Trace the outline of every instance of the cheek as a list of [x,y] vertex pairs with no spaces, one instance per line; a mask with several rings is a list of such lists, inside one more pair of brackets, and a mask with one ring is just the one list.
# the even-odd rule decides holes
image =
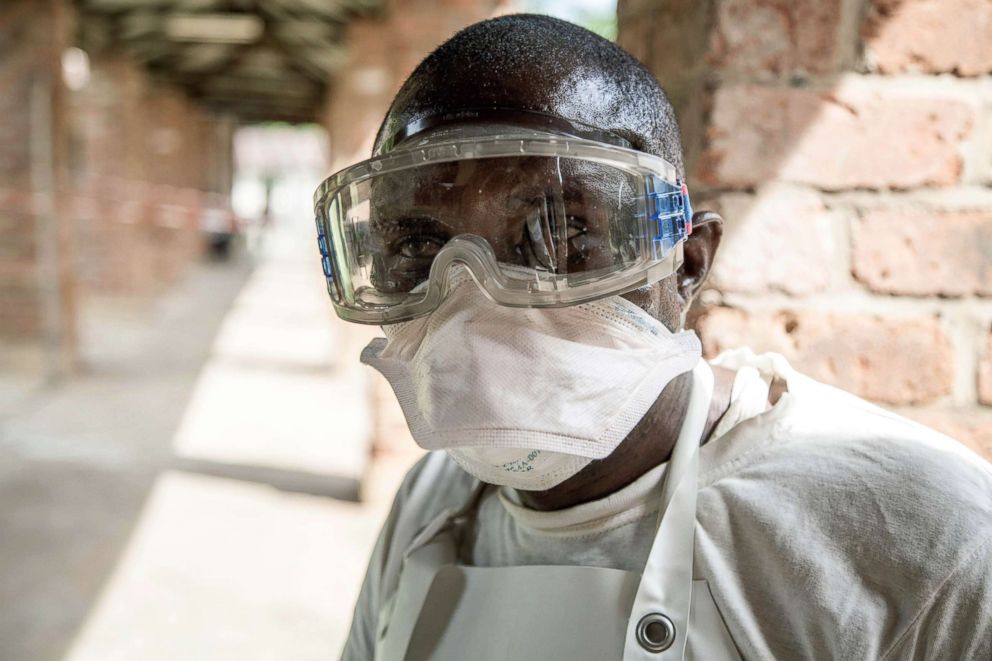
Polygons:
[[677,331],[681,324],[681,303],[675,287],[675,276],[671,276],[651,285],[639,288],[621,295],[624,298],[634,303],[664,324],[672,331]]

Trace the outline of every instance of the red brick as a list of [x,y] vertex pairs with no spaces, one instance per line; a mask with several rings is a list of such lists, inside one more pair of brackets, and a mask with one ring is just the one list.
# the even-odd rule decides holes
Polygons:
[[650,47],[652,39],[653,22],[639,15],[626,15],[618,12],[618,25],[617,44],[644,64],[650,57]]
[[740,84],[723,87],[715,94],[707,151],[702,158],[698,175],[703,182],[720,187],[752,187],[772,178],[801,183],[832,190],[850,188],[907,188],[925,185],[943,186],[957,182],[963,167],[959,147],[973,129],[975,110],[963,102],[912,95],[887,94],[861,84],[830,91]]
[[940,409],[934,410],[917,410],[907,409],[899,413],[913,419],[920,423],[955,439],[985,458],[992,461],[992,414],[973,410]]
[[29,262],[33,264],[36,256],[37,241],[36,224],[36,215],[29,213],[18,213],[0,207],[0,260],[7,262]]
[[870,64],[885,73],[916,71],[931,73],[951,72],[967,76],[992,72],[992,0],[874,0],[870,5],[863,28],[866,56]]
[[42,323],[40,294],[36,282],[27,282],[5,278],[0,285],[0,339],[12,341],[26,341],[35,340],[42,332]]
[[943,212],[914,209],[885,209],[870,211],[853,224],[852,267],[855,277],[874,291],[891,294],[956,296],[992,294],[992,210]]
[[720,197],[717,205],[727,224],[723,243],[715,261],[711,285],[721,291],[759,293],[778,291],[796,295],[813,293],[828,288],[833,280],[834,265],[839,251],[835,239],[835,226],[845,221],[841,215],[826,209],[818,194],[810,191],[779,186],[763,190],[758,196],[745,194],[727,194]]
[[0,338],[29,344],[39,342],[43,327],[43,291],[38,276],[38,225],[55,222],[54,232],[45,232],[45,240],[56,242],[58,249],[55,275],[62,295],[60,314],[64,326],[58,330],[66,340],[60,343],[59,352],[69,356],[73,320],[72,289],[69,275],[67,229],[61,196],[53,196],[55,205],[51,214],[40,215],[35,207],[36,196],[30,192],[37,183],[32,177],[34,152],[30,138],[42,115],[35,106],[37,99],[34,81],[56,81],[47,87],[45,102],[51,106],[44,114],[48,124],[43,127],[49,139],[48,150],[52,167],[51,189],[58,190],[64,184],[67,160],[68,131],[64,88],[60,87],[59,54],[68,46],[71,33],[68,23],[72,8],[70,3],[11,0],[0,4],[0,118],[0,238],[0,259],[5,265],[0,271]]
[[90,84],[74,96],[74,111],[78,121],[78,137],[84,145],[87,205],[81,205],[76,216],[79,275],[91,290],[153,295],[175,281],[200,254],[199,190],[228,190],[231,125],[201,111],[177,90],[152,82],[140,66],[117,53],[94,54]]
[[992,330],[990,330],[986,336],[982,354],[980,358],[978,376],[978,392],[979,400],[983,405],[992,406]]
[[696,324],[707,356],[713,356],[724,350],[740,346],[749,346],[757,352],[772,351],[784,354],[796,368],[821,381],[838,386],[868,399],[889,404],[917,404],[933,401],[949,393],[953,382],[952,347],[938,319],[932,318],[895,319],[869,315],[779,311],[751,313],[736,309],[717,307],[704,312]]
[[642,16],[647,14],[656,7],[656,0],[617,0],[617,14],[620,19]]
[[836,70],[838,61],[838,31],[841,21],[843,0],[802,0],[784,3],[779,0],[726,0],[717,4],[716,27],[712,34],[709,62],[719,68],[738,73],[759,73],[766,72],[779,75],[800,71],[823,73]]

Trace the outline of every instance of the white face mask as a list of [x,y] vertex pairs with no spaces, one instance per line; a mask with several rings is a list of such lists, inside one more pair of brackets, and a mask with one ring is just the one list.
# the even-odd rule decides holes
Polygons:
[[526,490],[546,490],[575,475],[592,460],[608,456],[626,437],[673,378],[692,369],[701,357],[700,342],[693,332],[673,333],[636,305],[618,296],[564,308],[511,308],[489,301],[464,269],[453,276],[448,295],[430,316],[382,328],[387,337],[371,341],[360,359],[382,373],[393,388],[415,441],[426,450],[445,449],[463,469],[485,482]]

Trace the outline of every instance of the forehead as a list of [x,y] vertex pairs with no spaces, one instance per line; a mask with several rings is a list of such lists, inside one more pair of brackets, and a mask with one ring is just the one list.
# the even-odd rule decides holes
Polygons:
[[572,120],[550,113],[509,109],[478,108],[423,117],[404,124],[397,124],[385,138],[380,146],[382,153],[413,144],[496,136],[511,134],[526,137],[532,132],[538,137],[552,137],[556,136],[586,139],[630,149],[634,146],[624,137],[599,126]]
[[519,56],[488,63],[473,61],[448,62],[447,67],[429,66],[414,72],[396,96],[384,120],[378,138],[383,140],[411,122],[452,114],[471,113],[479,109],[537,113],[577,122],[603,130],[612,130],[645,137],[644,109],[645,95],[595,63],[572,62],[558,66],[546,60],[539,62],[521,62]]

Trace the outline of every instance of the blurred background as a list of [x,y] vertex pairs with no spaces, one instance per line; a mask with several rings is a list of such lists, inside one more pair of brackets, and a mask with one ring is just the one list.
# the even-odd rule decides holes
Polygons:
[[392,95],[421,58],[462,26],[496,14],[519,11],[556,14],[617,40],[658,75],[678,110],[696,207],[717,208],[728,220],[727,237],[712,281],[691,318],[710,356],[737,345],[781,352],[805,372],[940,429],[990,458],[992,446],[992,0],[608,0],[3,0],[0,4],[0,659],[18,660],[327,659],[338,655],[375,536],[403,473],[419,455],[385,382],[357,361],[358,352],[379,330],[338,322],[323,288],[312,223],[311,192],[328,173],[364,158]]

